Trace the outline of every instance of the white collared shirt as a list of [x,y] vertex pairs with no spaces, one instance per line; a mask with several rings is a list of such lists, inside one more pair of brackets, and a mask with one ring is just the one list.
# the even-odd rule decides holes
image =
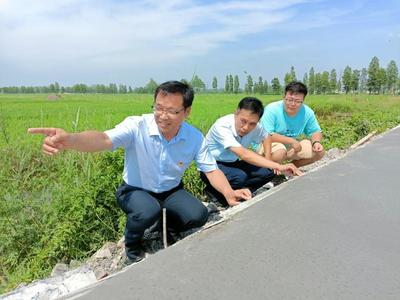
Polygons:
[[184,172],[189,166],[192,161],[195,161],[199,170],[203,172],[209,172],[217,169],[215,160],[211,155],[206,147],[204,137],[200,131],[183,121],[176,136],[172,140],[167,141],[160,132],[154,118],[154,114],[146,114],[141,116],[132,116],[127,118],[113,129],[105,131],[113,143],[112,151],[122,146],[125,150],[125,158],[123,176],[124,181],[129,185],[142,188],[157,193],[167,191],[177,186],[180,182]]
[[234,114],[229,114],[218,119],[211,127],[206,136],[206,141],[209,149],[214,158],[218,161],[227,162],[235,162],[238,158],[233,152],[228,149],[231,147],[243,147],[248,148],[252,144],[260,144],[269,134],[257,123],[256,127],[246,135],[242,137],[237,134],[235,127]]

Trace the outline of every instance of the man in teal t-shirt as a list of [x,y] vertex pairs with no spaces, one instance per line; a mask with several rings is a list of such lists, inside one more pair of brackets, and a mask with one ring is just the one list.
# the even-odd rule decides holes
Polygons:
[[[280,163],[286,160],[292,161],[296,166],[300,167],[314,162],[322,158],[324,154],[324,149],[321,143],[322,137],[322,132],[314,113],[312,109],[303,103],[308,91],[306,86],[303,83],[294,81],[288,84],[285,89],[285,95],[283,100],[271,103],[265,107],[265,111],[260,121],[261,125],[268,133],[272,134],[272,142],[270,157],[273,161]],[[300,140],[304,134],[307,139]]]

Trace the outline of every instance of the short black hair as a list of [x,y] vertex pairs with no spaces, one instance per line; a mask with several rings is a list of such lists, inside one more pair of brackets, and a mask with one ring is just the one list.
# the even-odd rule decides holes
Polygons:
[[288,92],[303,94],[305,98],[308,92],[307,86],[303,83],[298,81],[293,81],[286,85],[285,90],[285,96],[288,91],[290,91]]
[[192,106],[193,101],[194,97],[194,90],[189,84],[178,81],[168,81],[159,85],[156,89],[154,95],[154,100],[155,102],[157,96],[160,92],[169,93],[178,93],[182,95],[183,97],[183,105],[185,109]]
[[264,112],[264,108],[262,103],[258,98],[252,97],[244,97],[239,103],[237,108],[238,110],[243,109],[248,110],[259,115],[259,118],[261,118]]

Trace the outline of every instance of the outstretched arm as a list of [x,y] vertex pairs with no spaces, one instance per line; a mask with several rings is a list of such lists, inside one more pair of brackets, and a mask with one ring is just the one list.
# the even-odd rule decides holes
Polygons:
[[59,151],[68,149],[83,152],[95,152],[99,151],[108,150],[112,148],[112,143],[110,139],[104,132],[96,131],[85,131],[78,133],[69,133],[62,129],[58,128],[29,128],[28,132],[32,134],[42,134],[46,136],[43,143],[42,149],[45,154],[52,155],[57,154]]
[[243,189],[233,190],[230,185],[224,174],[221,170],[217,169],[210,172],[205,173],[208,180],[215,189],[219,192],[223,194],[227,201],[230,206],[234,206],[240,204],[240,200],[246,200],[251,199],[251,192],[247,189]]
[[264,157],[269,160],[272,160],[272,135],[269,134],[263,141],[262,144],[264,151]]
[[289,137],[275,133],[271,135],[271,142],[275,142],[284,144],[289,145],[291,145],[295,152],[298,152],[302,150],[301,145],[299,141],[291,137]]
[[276,174],[280,174],[281,172],[285,172],[287,171],[294,175],[304,175],[295,165],[291,163],[282,165],[277,163],[262,156],[250,150],[243,147],[231,147],[230,150],[242,160],[250,164],[260,167],[273,169]]

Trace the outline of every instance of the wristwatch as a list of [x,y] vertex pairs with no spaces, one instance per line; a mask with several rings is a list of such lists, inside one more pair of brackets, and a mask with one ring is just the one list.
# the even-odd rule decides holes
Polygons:
[[314,144],[319,143],[321,144],[322,143],[318,140],[312,142],[312,146],[314,146]]

